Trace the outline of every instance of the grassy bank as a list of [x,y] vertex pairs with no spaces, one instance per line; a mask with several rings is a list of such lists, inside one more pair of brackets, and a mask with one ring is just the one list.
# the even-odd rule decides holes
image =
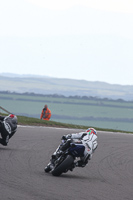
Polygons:
[[[54,121],[47,121],[35,118],[33,118],[22,116],[18,116],[18,125],[22,125],[37,126],[41,126],[54,127],[67,128],[82,129],[86,130],[89,127],[87,126],[76,125],[72,124],[62,123]],[[124,132],[126,131],[117,130],[109,129],[105,129],[96,127],[92,127],[95,128],[97,130],[101,131],[116,132]],[[130,132],[125,132],[128,133]]]
[[[85,130],[89,127],[93,127],[91,126],[87,126],[72,124],[67,123],[63,123],[55,121],[49,120],[51,121],[47,121],[36,118],[29,117],[23,116],[19,116],[19,115],[17,116],[18,120],[18,125],[31,126],[39,126],[52,127],[67,128],[79,129],[83,129]],[[122,132],[129,133],[133,133],[133,132],[119,130],[111,129],[106,129],[92,126],[94,127],[92,128],[94,128],[98,131],[116,132]],[[2,116],[8,115],[4,113],[0,113],[0,115],[4,115]]]

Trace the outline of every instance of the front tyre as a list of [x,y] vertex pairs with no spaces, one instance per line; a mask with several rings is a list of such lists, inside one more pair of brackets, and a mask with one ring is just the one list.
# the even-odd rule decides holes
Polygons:
[[70,155],[69,154],[66,158],[61,164],[56,167],[55,168],[52,172],[52,175],[55,176],[59,176],[64,172],[71,166],[74,161],[74,158]]
[[51,163],[49,163],[44,169],[44,170],[46,173],[50,172],[52,168],[51,167]]
[[47,174],[50,170],[51,172],[51,170],[50,166],[47,166],[47,168],[46,166],[44,170]]

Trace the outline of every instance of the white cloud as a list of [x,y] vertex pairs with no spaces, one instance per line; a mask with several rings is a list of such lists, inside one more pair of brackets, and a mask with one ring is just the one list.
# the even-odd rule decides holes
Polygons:
[[[1,57],[0,62],[0,72],[25,73],[29,73],[47,75],[70,78],[83,79],[89,80],[88,79],[104,81],[112,83],[133,84],[132,73],[133,75],[133,59],[132,55],[133,49],[133,11],[133,1],[125,0],[66,0],[67,1],[61,0],[18,0],[3,0],[0,5],[0,53]],[[118,11],[116,12],[108,12],[110,11]],[[88,76],[91,74],[96,76]]]
[[85,6],[91,8],[97,9],[100,10],[109,11],[118,12],[129,13],[133,13],[133,1],[131,0],[27,0],[31,3],[35,4],[35,5],[43,7],[49,9],[56,10],[60,10],[67,9],[74,6]]

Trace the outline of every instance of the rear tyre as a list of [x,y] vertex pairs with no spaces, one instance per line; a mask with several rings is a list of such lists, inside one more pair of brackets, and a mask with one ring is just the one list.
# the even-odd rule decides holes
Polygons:
[[52,175],[55,176],[59,176],[64,172],[71,166],[74,161],[73,157],[70,155],[68,155],[64,161],[52,171]]

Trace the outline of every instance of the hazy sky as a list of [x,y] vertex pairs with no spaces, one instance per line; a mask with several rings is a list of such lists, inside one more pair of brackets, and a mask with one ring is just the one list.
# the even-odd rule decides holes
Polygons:
[[5,0],[0,2],[0,73],[6,72],[4,73],[30,74],[43,75],[61,78],[68,78],[92,81],[101,81],[113,84],[133,85],[133,0]]

